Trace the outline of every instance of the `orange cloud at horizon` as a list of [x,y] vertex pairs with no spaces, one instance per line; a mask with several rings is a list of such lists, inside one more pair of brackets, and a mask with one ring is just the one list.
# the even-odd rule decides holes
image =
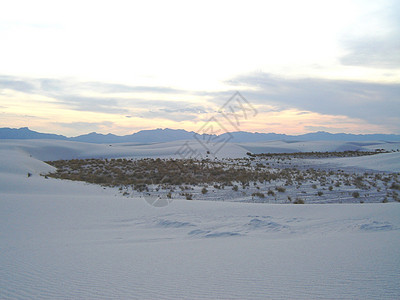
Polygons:
[[[219,134],[229,131],[242,131],[266,133],[275,133],[295,135],[318,131],[327,131],[333,133],[387,133],[387,127],[371,124],[364,120],[352,118],[346,116],[322,114],[315,112],[298,110],[293,108],[278,111],[275,107],[260,105],[256,107],[257,115],[248,114],[244,117],[238,113],[236,126],[232,126],[232,121],[221,115],[216,107],[211,107],[208,111],[198,114],[194,111],[184,113],[184,119],[181,112],[174,110],[167,112],[161,110],[138,107],[129,108],[121,107],[121,111],[127,111],[126,114],[114,112],[85,110],[66,105],[54,98],[38,95],[12,91],[7,91],[0,96],[0,112],[1,116],[0,127],[10,127],[15,128],[28,127],[36,131],[74,136],[95,132],[106,134],[110,133],[120,135],[127,135],[141,130],[161,128],[182,129],[203,133],[212,133]],[[208,126],[210,120],[214,123],[212,127],[208,128],[208,132],[204,132],[204,126]]]

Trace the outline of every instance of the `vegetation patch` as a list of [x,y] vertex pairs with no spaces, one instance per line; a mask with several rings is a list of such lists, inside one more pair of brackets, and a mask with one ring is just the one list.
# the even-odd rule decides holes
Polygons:
[[[301,204],[301,200],[307,203],[330,203],[381,202],[384,198],[386,202],[400,201],[398,191],[400,187],[399,174],[395,173],[371,172],[354,172],[341,170],[306,167],[299,163],[297,156],[339,156],[338,152],[328,153],[313,153],[292,154],[254,155],[237,159],[204,159],[200,160],[192,159],[154,159],[150,158],[140,159],[79,159],[50,161],[46,162],[56,168],[56,172],[44,175],[48,177],[86,182],[109,187],[117,187],[123,195],[129,197],[143,193],[156,196],[163,196],[170,199],[199,199],[217,201],[234,201],[280,203],[294,203]],[[376,153],[364,153],[343,152],[343,155],[372,155]],[[290,158],[289,163],[283,163],[281,158]],[[278,158],[282,163],[274,164]]]

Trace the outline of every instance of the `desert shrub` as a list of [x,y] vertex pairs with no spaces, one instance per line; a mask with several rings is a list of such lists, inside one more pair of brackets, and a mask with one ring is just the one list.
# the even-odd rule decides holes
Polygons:
[[232,189],[232,190],[237,191],[238,191],[238,186],[236,185],[234,185]]
[[193,195],[189,193],[185,193],[185,196],[186,200],[192,200],[193,199]]
[[148,191],[148,189],[146,185],[147,184],[136,184],[135,186],[134,184],[134,189],[139,192],[142,192],[146,190]]
[[333,190],[333,186],[329,186],[328,190],[329,188],[329,191],[332,191]]
[[392,194],[393,199],[398,202],[400,202],[400,198],[397,192],[393,191]]
[[203,193],[201,194],[206,194],[208,191],[204,186],[201,191]]
[[265,195],[263,193],[257,192],[255,193],[253,193],[252,196],[255,197],[261,198],[265,198]]
[[296,200],[292,203],[297,204],[303,204],[306,202],[304,200],[300,198],[296,198]]
[[390,189],[393,189],[400,190],[400,184],[393,182],[391,186],[390,185]]
[[279,187],[274,188],[279,192],[283,193],[287,190],[283,187],[279,186]]
[[293,181],[291,179],[287,179],[285,183],[285,186],[289,186],[293,185]]
[[354,198],[359,198],[360,195],[359,192],[353,192],[352,195]]
[[31,177],[32,175],[29,171],[27,174],[27,177]]
[[316,184],[312,184],[312,186],[310,186],[314,189],[317,189],[317,185]]
[[322,191],[318,191],[317,195],[320,196],[324,195],[323,194],[323,192]]

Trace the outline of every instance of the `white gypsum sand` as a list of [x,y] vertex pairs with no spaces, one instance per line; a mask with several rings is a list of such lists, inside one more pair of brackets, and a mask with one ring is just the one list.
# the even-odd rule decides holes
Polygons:
[[[305,205],[277,205],[223,202],[175,200],[166,208],[153,208],[142,199],[121,197],[117,190],[80,182],[46,179],[38,174],[53,170],[41,160],[87,157],[95,153],[99,157],[131,157],[136,154],[135,149],[128,146],[95,145],[47,141],[0,142],[0,299],[119,299],[123,298],[150,299],[345,299],[398,299],[400,295],[398,280],[400,276],[400,257],[398,253],[400,246],[400,203]],[[377,155],[365,158],[378,159]]]

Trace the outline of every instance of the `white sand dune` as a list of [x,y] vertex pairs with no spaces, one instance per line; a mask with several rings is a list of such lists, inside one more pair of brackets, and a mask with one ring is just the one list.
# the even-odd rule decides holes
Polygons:
[[[386,151],[397,151],[400,147],[400,143],[390,143],[378,141],[362,142],[321,141],[299,142],[271,141],[273,142],[253,143],[246,143],[239,145],[253,153],[283,153],[308,152],[359,151],[374,151],[378,149],[382,149]],[[372,170],[392,172],[400,172],[400,152],[396,152],[392,153],[385,153],[369,156],[342,158],[316,159],[304,159],[302,163],[312,165],[317,164],[325,164],[340,167],[348,167],[363,168]]]
[[240,145],[249,151],[257,154],[260,153],[282,153],[305,152],[323,152],[330,151],[328,152],[339,151],[374,151],[377,149],[383,149],[388,151],[400,149],[400,143],[390,143],[378,141],[363,142],[325,141],[266,141],[268,142],[250,143],[241,143]]
[[[43,178],[39,174],[53,168],[40,161],[49,159],[109,155],[134,156],[140,153],[135,147],[119,145],[108,146],[44,141],[0,143],[0,299],[267,299],[400,299],[400,255],[400,205],[396,203],[376,204],[278,205],[199,201],[173,201],[168,207],[154,208],[142,199],[121,197],[115,190],[82,183]],[[225,155],[239,155],[239,148],[227,148]],[[394,153],[387,156],[387,163],[396,158]],[[158,145],[152,145],[154,156]],[[27,172],[34,174],[28,178]]]
[[[212,157],[214,153],[218,157],[229,157],[234,158],[246,156],[246,149],[234,144],[227,143],[227,144],[214,143],[207,141],[199,142],[195,140],[185,141],[179,141],[163,143],[157,143],[142,145],[128,143],[114,144],[97,144],[66,141],[42,140],[2,140],[0,143],[0,150],[11,150],[23,152],[35,158],[45,161],[64,159],[87,158],[113,158],[130,157],[134,158],[151,157],[159,157],[166,158],[170,157],[183,158],[200,155],[202,157]],[[207,150],[211,153],[207,155]]]
[[396,172],[400,172],[400,152],[396,152],[392,153],[384,153],[371,156],[366,156],[347,158],[330,158],[322,161],[314,160],[304,160],[312,163],[322,163],[331,165],[339,167],[352,167],[360,169],[375,170],[379,171]]

